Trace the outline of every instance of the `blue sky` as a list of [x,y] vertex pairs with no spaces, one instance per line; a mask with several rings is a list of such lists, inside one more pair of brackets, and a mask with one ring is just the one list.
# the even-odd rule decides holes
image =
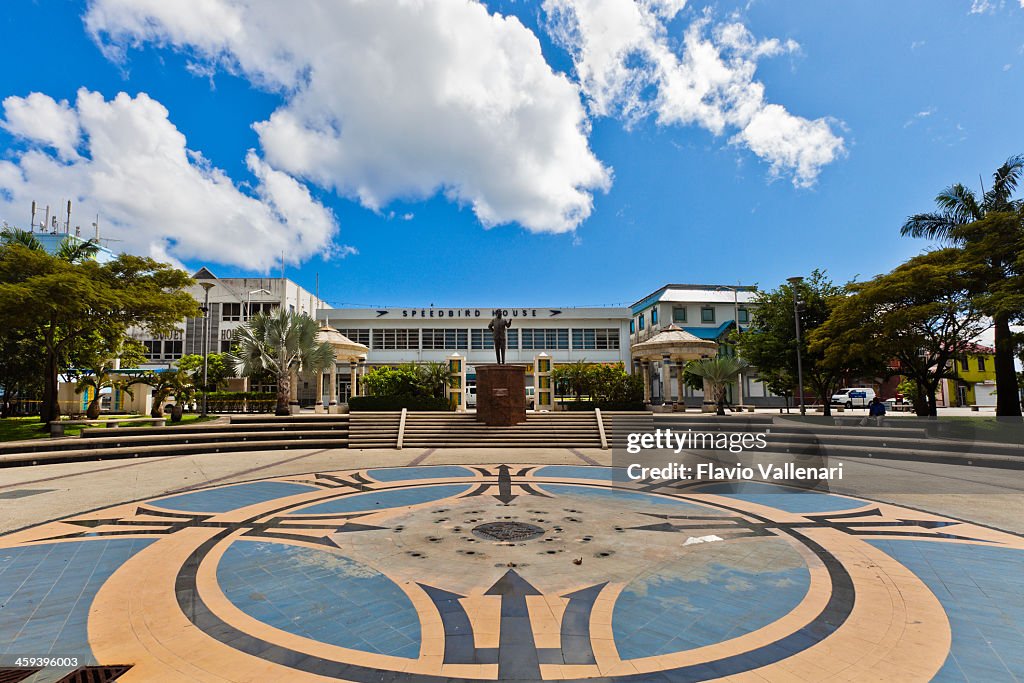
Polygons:
[[[206,263],[220,276],[274,272],[284,251],[287,275],[312,290],[318,273],[321,295],[334,305],[595,305],[632,302],[667,282],[741,283],[772,287],[785,277],[823,266],[839,282],[884,272],[928,245],[898,236],[906,215],[929,208],[937,191],[958,180],[976,187],[1010,154],[1024,152],[1019,116],[1024,102],[1024,6],[1013,2],[910,2],[878,4],[805,1],[704,4],[647,0],[638,15],[630,0],[532,2],[496,0],[486,10],[518,18],[518,23],[464,8],[468,3],[438,0],[412,18],[399,0],[384,0],[371,12],[345,14],[350,3],[301,2],[288,18],[228,0],[174,3],[178,17],[149,2],[8,1],[2,19],[6,45],[0,79],[4,126],[0,131],[0,219],[27,228],[31,198],[54,207],[71,196],[84,232],[97,214],[112,247],[166,256],[192,268]],[[596,30],[611,8],[642,20],[642,31],[626,53],[615,51],[619,37]],[[672,99],[672,88],[696,83],[724,65],[731,90],[712,92],[701,104]],[[258,42],[293,49],[287,58],[251,47]],[[358,42],[363,34],[390,48],[375,52]],[[781,135],[774,124],[796,126],[796,135]]]

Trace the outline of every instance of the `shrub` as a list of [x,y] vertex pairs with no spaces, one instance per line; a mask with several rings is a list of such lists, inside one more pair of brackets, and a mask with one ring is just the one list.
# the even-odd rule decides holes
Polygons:
[[638,401],[576,401],[566,402],[562,404],[567,411],[589,411],[597,408],[603,411],[642,411],[646,409],[642,399]]
[[350,411],[397,411],[405,408],[411,411],[449,411],[450,407],[446,399],[427,396],[407,396],[360,396],[350,397],[348,403]]

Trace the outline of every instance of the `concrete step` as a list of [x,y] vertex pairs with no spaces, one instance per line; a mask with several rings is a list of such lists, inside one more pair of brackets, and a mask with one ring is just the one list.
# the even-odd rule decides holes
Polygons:
[[14,446],[0,446],[0,455],[23,453],[31,453],[128,448],[136,448],[144,446],[163,446],[237,443],[299,441],[313,440],[322,441],[329,440],[336,443],[348,443],[348,433],[338,430],[307,430],[298,435],[286,432],[263,432],[199,433],[134,435],[131,430],[125,430],[123,434],[85,439],[74,438],[50,440],[40,440],[36,443],[22,442]]
[[303,439],[301,440],[287,440],[232,442],[217,444],[190,444],[148,445],[133,447],[102,449],[92,448],[73,450],[10,454],[0,455],[0,467],[8,467],[87,460],[104,460],[130,458],[246,451],[303,449],[317,450],[347,448],[346,441],[338,439]]
[[80,437],[88,439],[106,438],[114,434],[122,433],[133,435],[182,434],[213,434],[251,432],[265,432],[269,433],[289,431],[296,432],[316,431],[321,430],[348,431],[348,422],[327,422],[320,424],[313,422],[303,422],[292,424],[267,424],[257,423],[207,424],[160,427],[121,427],[116,430],[107,428],[92,428],[83,430]]

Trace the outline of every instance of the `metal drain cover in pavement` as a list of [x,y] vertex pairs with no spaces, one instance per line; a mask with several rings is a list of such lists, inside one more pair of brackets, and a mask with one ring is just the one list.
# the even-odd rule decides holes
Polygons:
[[477,536],[488,540],[505,541],[523,541],[536,538],[546,533],[543,528],[527,523],[510,521],[484,523],[476,527],[471,531]]

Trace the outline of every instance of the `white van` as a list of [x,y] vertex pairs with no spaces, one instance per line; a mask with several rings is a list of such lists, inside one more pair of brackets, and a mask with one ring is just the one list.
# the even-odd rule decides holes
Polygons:
[[871,388],[843,388],[838,390],[831,398],[830,404],[835,405],[841,405],[848,408],[859,407],[867,407],[875,397],[875,391]]
[[471,385],[466,388],[465,402],[467,408],[475,408],[477,404],[477,400],[476,385]]

